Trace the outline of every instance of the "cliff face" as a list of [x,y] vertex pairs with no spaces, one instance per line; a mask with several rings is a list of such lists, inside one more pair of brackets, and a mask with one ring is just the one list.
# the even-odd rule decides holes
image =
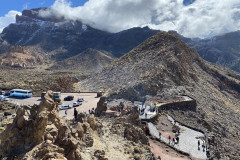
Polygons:
[[[240,95],[240,75],[232,71],[216,66],[205,61],[201,58],[196,51],[190,48],[176,36],[172,33],[163,32],[151,37],[124,56],[116,60],[110,65],[91,77],[87,82],[90,87],[94,88],[104,88],[109,91],[109,96],[113,98],[124,98],[134,100],[141,100],[150,97],[161,99],[172,97],[179,95],[187,95],[195,99],[197,103],[197,111],[189,111],[183,112],[176,110],[169,111],[170,114],[183,123],[202,130],[209,134],[213,134],[215,138],[210,147],[214,153],[212,153],[213,157],[236,159],[239,155],[239,139],[234,138],[239,135],[240,128],[238,124],[240,123],[239,116],[240,115],[238,106]],[[225,151],[226,147],[230,152]]]

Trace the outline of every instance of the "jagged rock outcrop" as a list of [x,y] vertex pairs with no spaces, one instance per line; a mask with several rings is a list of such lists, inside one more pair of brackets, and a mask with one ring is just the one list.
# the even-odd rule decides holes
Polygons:
[[106,97],[102,96],[97,104],[97,106],[95,110],[95,115],[99,116],[104,115],[107,109]]
[[[27,106],[22,106],[24,107],[18,109],[16,117],[11,125],[7,126],[6,130],[1,134],[0,138],[1,142],[0,147],[1,148],[0,153],[0,158],[7,157],[9,158],[16,157],[20,159],[81,159],[81,148],[88,146],[92,146],[93,142],[90,132],[91,126],[87,123],[77,123],[73,126],[69,126],[63,119],[59,117],[58,112],[58,107],[54,101],[54,96],[52,91],[48,91],[40,105],[36,105],[31,107]],[[96,122],[93,117],[90,121],[94,129],[96,129]]]

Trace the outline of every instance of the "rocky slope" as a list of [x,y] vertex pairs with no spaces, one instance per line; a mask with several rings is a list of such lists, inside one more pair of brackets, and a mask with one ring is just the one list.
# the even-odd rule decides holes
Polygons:
[[238,108],[240,93],[240,75],[232,71],[216,66],[205,61],[201,58],[196,51],[190,48],[182,41],[178,37],[172,33],[162,32],[153,36],[125,55],[118,59],[88,80],[88,85],[97,88],[105,88],[113,99],[121,97],[132,100],[143,99],[150,97],[155,97],[160,99],[168,97],[172,97],[178,95],[187,95],[193,98],[197,101],[197,111],[181,111],[171,110],[169,113],[176,119],[185,124],[202,130],[207,134],[212,135],[215,139],[210,141],[210,148],[212,152],[212,156],[216,159],[237,159],[240,155],[240,142],[238,138],[240,131],[239,125],[240,121],[239,117],[240,113]]
[[12,124],[8,125],[5,131],[0,134],[0,159],[24,159],[28,160],[35,159],[62,159],[64,160],[69,159],[82,160],[95,159],[106,160],[114,159],[118,160],[125,159],[144,159],[149,160],[153,159],[147,139],[142,129],[138,126],[134,126],[127,121],[127,118],[113,120],[109,119],[98,119],[92,116],[87,116],[81,112],[78,116],[78,120],[74,122],[65,120],[60,117],[59,118],[58,105],[54,102],[53,91],[48,91],[43,100],[39,106],[23,106],[17,110],[17,115]]
[[111,63],[113,60],[112,56],[105,52],[103,52],[93,49],[87,49],[87,50],[77,55],[58,62],[49,69],[54,70],[76,70],[84,72],[94,72],[99,70]]
[[11,46],[7,54],[0,59],[0,65],[15,67],[26,68],[26,67],[30,67],[36,65],[41,65],[45,63],[43,57],[39,55],[36,55],[32,53],[20,46],[15,46],[17,47]]

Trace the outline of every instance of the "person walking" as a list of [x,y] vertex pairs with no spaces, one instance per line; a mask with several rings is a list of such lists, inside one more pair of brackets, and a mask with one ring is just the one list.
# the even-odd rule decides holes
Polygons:
[[65,110],[65,116],[67,116],[67,110]]
[[203,152],[205,152],[205,146],[206,148],[205,143],[205,141],[203,141],[202,148],[203,148]]
[[178,129],[177,131],[177,135],[180,135],[180,131]]
[[177,135],[176,139],[178,145],[179,142],[179,137]]
[[161,132],[159,132],[159,139],[161,139]]
[[173,136],[172,142],[173,140],[173,146],[175,143],[175,138]]
[[77,120],[77,115],[78,113],[75,107],[74,109],[74,117],[76,122]]
[[170,134],[168,138],[169,139],[169,143],[170,145],[171,138]]
[[200,140],[198,140],[198,150],[200,150]]

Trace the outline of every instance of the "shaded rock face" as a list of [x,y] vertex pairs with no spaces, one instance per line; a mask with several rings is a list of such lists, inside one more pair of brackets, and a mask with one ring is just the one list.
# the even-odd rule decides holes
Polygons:
[[[140,122],[140,121],[139,116],[135,117],[135,114],[131,114],[129,115],[124,117],[118,118],[113,121],[113,124],[111,128],[112,133],[117,134],[124,137],[125,138],[130,141],[137,143],[148,145],[148,139],[145,133],[144,134],[143,126],[139,123],[136,124],[136,121]],[[135,120],[130,121],[134,116]]]
[[20,46],[11,46],[8,53],[0,59],[0,65],[8,66],[13,67],[18,67],[22,68],[29,67],[39,64],[43,64],[45,63],[43,57],[39,55],[34,55],[29,51]]
[[64,120],[59,117],[58,112],[58,107],[54,101],[54,96],[52,91],[48,91],[43,100],[38,107],[37,105],[31,107],[25,106],[18,109],[16,117],[11,125],[7,126],[6,130],[1,134],[0,138],[1,142],[0,147],[1,148],[0,153],[0,158],[7,157],[9,158],[17,156],[20,159],[46,159],[50,158],[55,159],[81,159],[81,148],[92,145],[93,141],[89,132],[92,127],[97,127],[96,122],[93,117],[90,121],[91,126],[87,123],[77,123],[71,128]]
[[125,128],[124,133],[124,137],[126,137],[126,139],[127,139],[136,143],[142,142],[140,143],[144,144],[148,144],[148,140],[143,130],[139,128],[137,128],[132,125],[126,125]]
[[107,109],[106,97],[102,96],[97,104],[97,106],[95,110],[95,114],[98,116],[104,115]]

